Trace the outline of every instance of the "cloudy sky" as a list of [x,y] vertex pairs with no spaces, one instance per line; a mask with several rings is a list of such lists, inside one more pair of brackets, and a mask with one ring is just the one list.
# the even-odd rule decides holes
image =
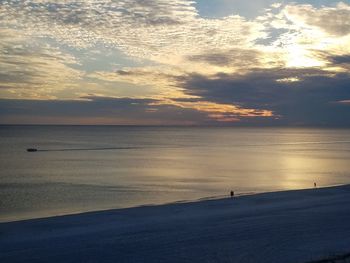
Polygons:
[[80,124],[165,125],[267,125],[310,126],[350,126],[350,1],[310,0],[281,1],[265,0],[172,0],[0,0],[0,123],[23,124]]

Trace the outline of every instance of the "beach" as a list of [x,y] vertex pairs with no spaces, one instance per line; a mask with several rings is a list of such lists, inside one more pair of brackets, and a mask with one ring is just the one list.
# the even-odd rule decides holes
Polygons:
[[145,206],[29,220],[4,223],[0,223],[0,262],[7,262],[271,262],[305,262],[314,261],[336,255],[347,254],[350,250],[350,185],[323,188],[265,193],[239,197],[183,203],[176,203],[154,206]]

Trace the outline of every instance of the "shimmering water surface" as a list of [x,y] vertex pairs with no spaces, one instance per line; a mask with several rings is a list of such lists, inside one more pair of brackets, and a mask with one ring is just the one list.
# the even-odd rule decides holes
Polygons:
[[[190,200],[226,194],[232,189],[239,193],[306,188],[312,187],[315,180],[319,186],[350,183],[350,130],[344,129],[257,128],[130,127],[96,126],[0,126],[0,221],[6,221],[98,210],[164,203],[182,200]],[[31,153],[27,152],[26,148],[36,148],[41,151]]]

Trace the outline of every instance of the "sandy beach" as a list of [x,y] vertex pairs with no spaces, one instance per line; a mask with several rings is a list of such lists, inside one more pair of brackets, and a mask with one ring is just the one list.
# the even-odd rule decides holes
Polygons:
[[215,200],[121,209],[5,223],[0,224],[0,262],[6,262],[270,262],[305,262],[314,261],[336,255],[349,253],[350,249],[350,185],[325,188],[267,193]]

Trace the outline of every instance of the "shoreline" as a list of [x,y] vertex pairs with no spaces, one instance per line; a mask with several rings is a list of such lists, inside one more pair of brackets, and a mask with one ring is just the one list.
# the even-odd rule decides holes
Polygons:
[[[222,200],[230,198],[229,193],[225,195],[220,195],[203,197],[195,199],[181,200],[174,201],[170,202],[160,203],[159,204],[155,203],[150,203],[142,204],[134,206],[127,207],[113,208],[92,210],[71,212],[64,212],[51,215],[47,215],[35,217],[27,217],[16,219],[9,219],[2,221],[0,218],[0,224],[19,222],[37,220],[48,219],[60,217],[71,216],[75,216],[94,213],[98,213],[111,211],[115,211],[129,209],[133,209],[147,207],[154,207],[181,204],[196,203],[208,201]],[[273,193],[288,192],[300,191],[309,190],[315,189],[311,187],[309,188],[296,189],[280,190],[262,191],[248,192],[241,192],[235,193],[235,198],[241,198],[247,196],[253,196],[263,194]],[[316,189],[321,189],[337,187],[341,186],[345,186],[348,184],[337,184],[335,185],[330,185],[318,187]]]
[[0,223],[0,262],[80,262],[88,259],[92,262],[267,262],[310,262],[326,258],[330,255],[339,255],[349,253],[350,233],[350,185],[261,193],[230,198],[212,199],[193,202],[181,202],[152,206],[145,206],[92,212],[3,223]]

